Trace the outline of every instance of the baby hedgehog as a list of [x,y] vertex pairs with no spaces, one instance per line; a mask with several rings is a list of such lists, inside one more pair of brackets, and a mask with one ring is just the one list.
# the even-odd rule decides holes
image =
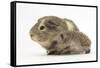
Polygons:
[[68,19],[64,19],[54,16],[45,16],[40,18],[39,18],[38,22],[32,27],[30,31],[30,35],[32,40],[37,42],[43,47],[47,50],[47,54],[50,55],[54,55],[69,54],[78,54],[89,53],[90,51],[90,45],[91,43],[87,36],[81,32],[79,32],[79,30],[77,26],[76,26],[74,22]]

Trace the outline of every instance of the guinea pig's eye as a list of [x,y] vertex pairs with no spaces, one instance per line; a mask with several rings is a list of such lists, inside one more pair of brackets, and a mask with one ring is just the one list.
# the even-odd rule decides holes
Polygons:
[[40,30],[43,30],[45,27],[44,26],[40,26]]

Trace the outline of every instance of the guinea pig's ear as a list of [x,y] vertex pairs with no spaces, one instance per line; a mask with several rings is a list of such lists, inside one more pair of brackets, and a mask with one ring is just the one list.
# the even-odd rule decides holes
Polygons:
[[51,20],[48,20],[45,24],[48,28],[53,29],[51,28],[55,28],[60,25],[57,24],[57,23]]
[[63,19],[64,21],[67,25],[69,31],[79,31],[78,27],[77,27],[73,21],[65,18]]

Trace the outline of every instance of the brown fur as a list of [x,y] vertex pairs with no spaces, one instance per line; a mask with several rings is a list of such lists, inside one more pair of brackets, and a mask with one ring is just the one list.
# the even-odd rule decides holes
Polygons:
[[[59,54],[81,54],[81,53],[89,53],[90,52],[90,45],[91,45],[91,42],[88,37],[84,34],[82,32],[74,31],[72,32],[72,31],[63,31],[59,33],[55,38],[53,39],[56,40],[58,43],[57,45],[54,45],[56,48],[53,47],[52,49],[54,49],[55,51],[59,52]],[[63,36],[63,38],[62,37]],[[52,53],[53,54],[53,53]],[[55,54],[55,53],[54,53]],[[58,53],[57,54],[58,54]]]
[[62,19],[58,17],[54,16],[45,16],[41,18],[40,18],[36,24],[32,27],[30,31],[30,35],[32,40],[37,42],[43,47],[46,49],[48,54],[58,55],[63,54],[74,54],[89,53],[90,51],[90,45],[91,43],[87,36],[81,32],[79,32],[79,30],[77,26],[76,26],[74,22],[68,19]]

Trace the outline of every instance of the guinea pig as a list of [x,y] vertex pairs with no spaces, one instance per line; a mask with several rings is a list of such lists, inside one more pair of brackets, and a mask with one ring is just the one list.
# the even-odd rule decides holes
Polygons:
[[91,42],[89,38],[84,34],[82,32],[76,31],[62,31],[56,35],[53,39],[51,43],[50,45],[49,43],[49,48],[47,49],[48,51],[46,52],[50,55],[54,55],[67,54],[86,54],[90,52],[90,48]]
[[[30,36],[33,41],[35,41],[40,44],[42,47],[44,47],[47,51],[48,54],[59,54],[60,53],[60,54],[64,54],[59,52],[59,47],[56,49],[57,52],[56,53],[51,53],[53,49],[55,49],[55,47],[52,47],[52,49],[49,48],[53,45],[53,46],[56,46],[57,45],[60,46],[60,48],[62,48],[62,46],[60,46],[60,44],[63,45],[64,45],[59,42],[59,45],[55,43],[58,43],[58,42],[53,42],[53,41],[55,37],[57,37],[60,38],[58,37],[59,35],[58,34],[61,33],[62,31],[73,32],[72,34],[74,33],[74,31],[79,32],[79,30],[78,27],[75,25],[75,23],[72,21],[68,19],[63,19],[55,16],[45,16],[38,19],[38,22],[30,29]],[[79,35],[80,34],[81,35],[80,33],[76,35]],[[81,39],[84,38],[84,37],[80,38]],[[60,40],[63,41],[63,40]],[[83,44],[83,43],[80,43]],[[84,36],[82,35],[82,36]],[[80,42],[78,41],[78,42]],[[76,45],[74,44],[74,45]],[[76,37],[76,36],[75,36]],[[78,36],[77,36],[78,37]],[[86,37],[85,37],[86,38]],[[58,39],[59,40],[59,39]],[[75,43],[75,42],[74,42]],[[77,42],[76,42],[77,43]],[[65,45],[65,44],[64,44]],[[66,54],[67,54],[67,53]]]

